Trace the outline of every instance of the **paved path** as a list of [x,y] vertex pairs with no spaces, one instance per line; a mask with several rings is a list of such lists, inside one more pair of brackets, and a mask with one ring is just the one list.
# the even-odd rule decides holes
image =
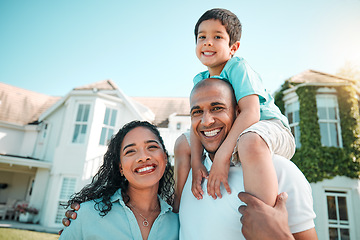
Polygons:
[[25,223],[17,222],[19,221],[4,220],[0,220],[0,228],[10,228],[19,229],[30,230],[40,232],[54,233],[58,233],[58,231],[62,228],[55,228],[45,227],[38,224]]

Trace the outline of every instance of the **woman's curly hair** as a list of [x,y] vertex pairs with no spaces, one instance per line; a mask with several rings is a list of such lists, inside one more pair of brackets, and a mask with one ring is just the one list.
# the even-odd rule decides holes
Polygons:
[[[145,127],[155,134],[159,141],[168,159],[168,155],[163,140],[157,128],[149,122],[143,121],[132,121],[122,127],[115,136],[113,136],[108,146],[108,149],[104,156],[104,161],[98,172],[93,178],[91,183],[87,185],[79,192],[72,195],[70,200],[65,204],[66,208],[75,202],[80,203],[87,201],[94,200],[95,204],[94,208],[99,211],[101,216],[105,216],[112,208],[112,204],[110,200],[111,196],[120,188],[125,202],[130,201],[130,197],[126,194],[128,186],[128,182],[124,176],[121,176],[119,168],[120,158],[120,149],[124,138],[128,132],[137,127]],[[162,199],[170,205],[173,205],[174,195],[174,185],[173,170],[168,160],[163,177],[160,179],[158,193]]]

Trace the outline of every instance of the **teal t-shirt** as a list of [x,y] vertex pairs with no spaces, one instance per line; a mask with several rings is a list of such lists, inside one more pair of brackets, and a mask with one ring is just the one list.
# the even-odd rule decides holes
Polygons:
[[[288,119],[284,116],[276,105],[275,106],[274,100],[270,93],[263,87],[262,81],[260,77],[250,66],[243,58],[233,57],[226,64],[220,75],[221,76],[212,76],[212,78],[218,78],[229,82],[232,86],[234,90],[237,103],[241,98],[250,95],[255,94],[259,96],[260,106],[260,120],[277,119],[281,121],[285,126],[289,128]],[[195,76],[193,81],[195,85],[202,80],[210,77],[209,71],[204,71]]]
[[[77,240],[84,239],[101,240],[124,239],[142,239],[141,233],[136,219],[133,213],[125,204],[122,197],[120,188],[111,198],[111,202],[113,203],[111,211],[103,217],[99,215],[99,211],[94,209],[94,201],[90,201],[82,203],[77,215],[77,219],[72,221],[69,227],[65,228],[59,239],[72,239]],[[161,210],[160,213],[154,222],[148,237],[148,240],[174,240],[179,238],[179,223],[178,214],[172,212],[172,207],[159,197]]]

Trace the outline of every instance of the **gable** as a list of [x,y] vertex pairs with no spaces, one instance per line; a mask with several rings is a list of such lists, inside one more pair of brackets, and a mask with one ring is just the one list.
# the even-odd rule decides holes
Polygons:
[[189,116],[190,114],[190,107],[189,98],[173,97],[175,98],[167,97],[132,97],[132,99],[148,107],[155,115],[155,119],[153,122],[156,126],[161,127],[167,127],[170,115],[174,113],[178,115],[182,115]]

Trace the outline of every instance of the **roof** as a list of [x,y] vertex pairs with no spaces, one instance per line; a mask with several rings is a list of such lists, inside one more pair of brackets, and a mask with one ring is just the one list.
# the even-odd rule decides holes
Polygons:
[[[38,121],[41,114],[47,110],[57,102],[57,106],[61,97],[55,97],[23,89],[6,84],[0,82],[0,121],[3,121],[17,124],[24,125]],[[145,108],[140,108],[144,106],[152,111],[155,115],[154,124],[160,127],[167,127],[168,123],[168,119],[171,114],[175,113],[179,116],[189,116],[190,109],[188,97],[130,97],[131,101],[136,103],[135,107],[140,111],[144,111]],[[74,88],[74,90],[115,90],[120,91],[116,85],[112,80],[105,80]]]
[[91,90],[95,89],[100,90],[117,90],[118,88],[115,83],[111,80],[102,80],[104,81],[100,81],[86,85],[74,88],[73,90]]
[[292,83],[345,83],[356,84],[356,80],[349,79],[342,77],[329,74],[312,70],[307,70],[290,78],[288,81]]
[[152,110],[155,116],[154,124],[160,127],[167,127],[168,121],[169,116],[174,113],[178,115],[185,116],[190,114],[190,105],[188,97],[132,97],[132,99],[146,106]]
[[31,91],[20,88],[3,83],[0,83],[0,121],[18,124],[21,125],[25,125],[36,122],[41,114],[43,112],[51,106],[61,98],[47,95]]

